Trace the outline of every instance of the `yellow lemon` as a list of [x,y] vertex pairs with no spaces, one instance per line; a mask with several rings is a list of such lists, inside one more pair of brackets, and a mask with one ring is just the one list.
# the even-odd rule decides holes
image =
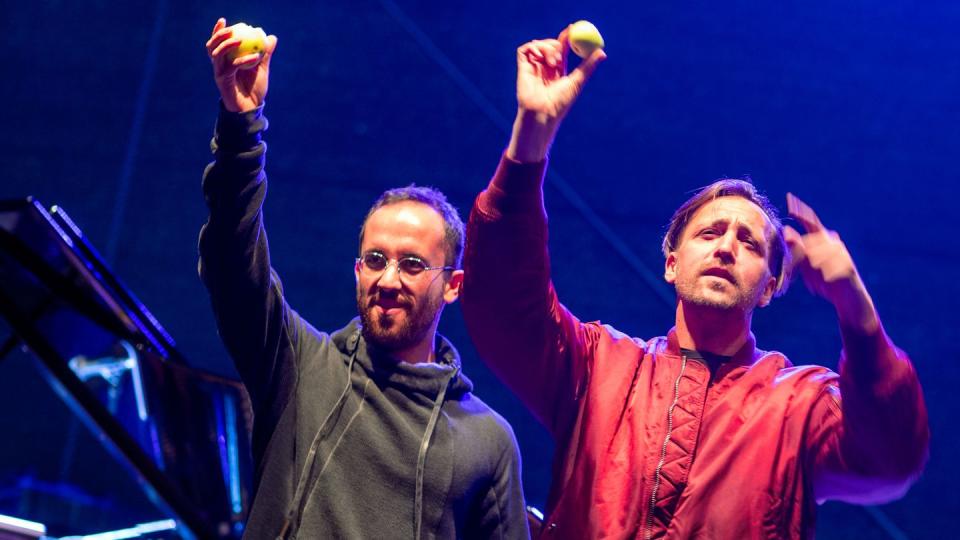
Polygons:
[[[265,52],[266,44],[266,34],[261,27],[252,27],[244,23],[239,23],[233,26],[233,36],[241,40],[239,46],[232,49],[230,55],[231,60],[240,57],[257,53],[261,60]],[[241,67],[244,69],[251,69],[258,65],[259,62],[249,65]]]
[[568,32],[568,38],[571,50],[577,55],[582,58],[586,58],[595,50],[604,47],[604,42],[602,37],[595,25],[585,20],[580,20],[570,25]]

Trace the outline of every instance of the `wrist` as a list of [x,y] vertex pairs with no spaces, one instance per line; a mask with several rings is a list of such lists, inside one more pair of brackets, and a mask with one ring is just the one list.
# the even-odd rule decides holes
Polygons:
[[263,105],[248,111],[240,112],[230,111],[222,100],[216,124],[214,141],[218,150],[227,150],[233,152],[242,152],[253,148],[262,142],[262,133],[268,128],[268,122],[263,113]]
[[507,157],[521,163],[534,163],[543,161],[546,157],[557,131],[560,120],[541,113],[519,109],[514,123],[510,142],[505,153]]
[[880,327],[879,318],[872,300],[858,275],[852,284],[846,288],[832,300],[840,326],[850,331],[863,335],[873,335]]
[[242,98],[229,92],[221,91],[221,102],[225,110],[234,113],[241,114],[250,112],[262,107],[262,100],[247,98]]

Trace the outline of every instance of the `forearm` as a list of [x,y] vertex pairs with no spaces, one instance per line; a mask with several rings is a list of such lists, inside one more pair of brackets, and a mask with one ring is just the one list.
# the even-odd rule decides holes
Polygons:
[[917,375],[907,355],[893,344],[877,319],[877,326],[870,332],[848,326],[840,326],[844,347],[840,369],[840,383],[844,438],[841,447],[847,457],[845,461],[855,470],[893,481],[911,482],[922,470],[928,455],[929,431],[926,407]]
[[828,299],[834,306],[838,319],[839,324],[843,332],[851,337],[859,335],[872,335],[881,330],[879,317],[877,313],[872,299],[858,272],[853,269],[852,276],[847,280],[848,284],[841,287],[835,287]]
[[550,263],[547,250],[547,228],[541,185],[545,163],[520,164],[504,158],[489,186],[477,199],[468,223],[468,236],[464,262],[465,280],[461,299],[465,320],[480,354],[490,367],[553,433],[565,427],[570,415],[573,390],[580,375],[578,357],[571,350],[577,343],[577,322],[559,303],[550,280]]
[[265,144],[261,139],[261,131],[266,128],[266,120],[259,111],[237,114],[221,110],[212,146],[216,159],[204,170],[203,191],[210,213],[207,223],[202,228],[199,241],[201,279],[209,291],[221,336],[256,402],[262,392],[257,389],[269,384],[282,351],[289,347],[284,329],[290,326],[287,319],[291,316],[284,304],[280,283],[272,272],[267,238],[263,225],[262,207],[266,193],[266,177],[264,171]]
[[222,219],[229,222],[240,221],[253,212],[259,212],[262,196],[257,197],[256,189],[265,183],[264,167],[266,144],[262,139],[262,134],[267,128],[268,124],[261,107],[245,113],[228,112],[221,103],[211,148],[215,158],[204,171],[202,188],[205,200],[214,221]]
[[927,417],[921,389],[916,373],[907,355],[895,346],[884,331],[871,297],[858,273],[854,269],[849,286],[836,288],[837,294],[831,297],[837,312],[843,347],[840,371],[840,380],[846,429],[861,439],[857,445],[865,451],[873,451],[883,468],[885,460],[907,471],[921,467],[927,451],[928,435]]
[[836,233],[825,228],[813,209],[791,194],[787,196],[789,212],[808,232],[804,235],[789,227],[784,231],[798,270],[810,290],[830,302],[836,311],[843,344],[840,366],[839,387],[832,381],[825,385],[813,408],[809,426],[811,435],[807,439],[813,462],[815,492],[818,500],[835,499],[864,504],[887,502],[900,497],[918,476],[927,459],[929,436],[926,408],[917,376],[906,354],[894,346],[885,332],[872,300],[847,248]]
[[544,161],[547,157],[559,126],[560,120],[556,118],[551,118],[541,113],[519,109],[513,125],[511,136],[505,154],[506,158],[522,163],[536,163]]
[[244,283],[263,289],[270,276],[269,253],[262,221],[262,207],[266,193],[266,180],[264,165],[266,145],[261,139],[261,132],[267,126],[261,110],[241,114],[229,112],[221,108],[214,137],[210,145],[216,158],[205,170],[202,184],[205,201],[209,210],[208,220],[201,231],[199,246],[201,258],[201,277],[213,293],[220,283]]

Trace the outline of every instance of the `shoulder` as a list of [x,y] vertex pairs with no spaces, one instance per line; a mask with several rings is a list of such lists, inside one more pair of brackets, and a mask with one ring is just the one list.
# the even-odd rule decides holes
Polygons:
[[296,311],[291,308],[287,311],[284,329],[287,333],[287,337],[292,343],[296,343],[303,356],[310,356],[318,350],[316,349],[327,348],[333,345],[339,345],[333,341],[336,333],[332,335],[317,329],[308,321],[299,315]]
[[747,370],[753,380],[760,378],[768,381],[771,386],[784,388],[805,389],[815,391],[819,391],[838,384],[839,375],[826,367],[818,365],[795,365],[783,354],[777,351],[761,351],[757,351],[758,358]]
[[288,333],[288,338],[293,343],[299,366],[303,376],[311,380],[315,381],[338,376],[347,364],[355,349],[359,348],[359,329],[354,327],[352,322],[343,329],[330,333],[319,330],[300,316],[293,313],[293,323],[285,328]]
[[835,372],[826,367],[817,365],[802,365],[794,366],[781,353],[773,352],[768,354],[756,364],[771,363],[771,367],[776,369],[774,380],[775,384],[786,384],[822,388],[826,386],[837,386],[839,375]]
[[658,340],[665,340],[665,338],[654,338],[650,340],[645,340],[637,337],[631,336],[617,329],[609,324],[605,324],[598,321],[590,321],[582,324],[584,334],[587,338],[598,346],[611,347],[618,349],[622,349],[639,350],[645,352]]
[[518,447],[517,441],[511,425],[504,417],[471,392],[467,392],[453,403],[456,410],[449,413],[451,427],[472,444],[486,444],[495,446],[501,452],[514,452]]
[[826,367],[817,365],[802,365],[794,366],[781,353],[773,352],[766,355],[753,366],[752,370],[767,364],[766,368],[772,372],[771,383],[774,388],[788,393],[796,398],[796,405],[809,404],[825,401],[830,409],[838,409],[840,401],[839,374]]

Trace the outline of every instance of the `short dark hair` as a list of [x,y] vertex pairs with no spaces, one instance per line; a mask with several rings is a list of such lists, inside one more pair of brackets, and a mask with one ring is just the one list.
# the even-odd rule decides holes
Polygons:
[[362,224],[359,238],[362,246],[366,224],[372,214],[383,207],[403,202],[417,202],[428,206],[437,212],[442,218],[444,222],[444,247],[446,258],[444,265],[460,268],[464,246],[464,224],[457,211],[448,201],[445,195],[435,188],[411,184],[405,187],[396,188],[385,191],[373,204],[366,215]]
[[749,179],[722,178],[698,190],[674,212],[663,240],[662,248],[665,258],[677,248],[685,228],[695,212],[710,201],[723,197],[741,197],[757,205],[763,212],[774,227],[775,233],[770,240],[769,259],[769,270],[776,279],[775,295],[779,296],[786,292],[789,285],[787,273],[788,267],[788,253],[783,234],[783,226],[776,207],[772,205],[767,197],[758,191]]

